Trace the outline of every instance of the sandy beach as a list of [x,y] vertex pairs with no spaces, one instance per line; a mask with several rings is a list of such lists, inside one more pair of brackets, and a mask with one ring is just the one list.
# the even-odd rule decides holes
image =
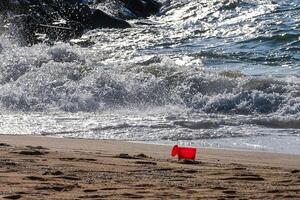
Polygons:
[[176,158],[170,156],[171,146],[141,144],[117,141],[101,140],[66,139],[28,136],[14,136],[0,135],[0,198],[7,199],[129,199],[133,198],[154,199],[300,199],[300,156],[270,153],[201,148],[197,150],[197,158],[195,163],[178,162]]
[[[291,199],[300,200],[300,0],[95,0],[0,0],[0,199],[45,200],[116,199],[165,199],[194,200],[251,199],[264,200]],[[171,148],[176,144],[198,146],[196,160],[180,160],[170,155],[181,148]]]

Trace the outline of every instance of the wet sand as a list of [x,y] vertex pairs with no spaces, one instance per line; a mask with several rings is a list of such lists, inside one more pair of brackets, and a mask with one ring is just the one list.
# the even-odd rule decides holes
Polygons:
[[300,199],[300,156],[270,153],[200,148],[197,152],[197,162],[193,163],[178,162],[175,158],[170,157],[171,146],[141,144],[116,141],[102,140],[63,139],[27,136],[12,136],[0,135],[0,198],[7,199],[129,199],[133,198],[156,199]]

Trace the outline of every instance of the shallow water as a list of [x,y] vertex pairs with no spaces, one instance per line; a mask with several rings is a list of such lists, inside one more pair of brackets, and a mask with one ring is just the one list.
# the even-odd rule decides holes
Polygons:
[[[127,30],[103,29],[89,31],[82,36],[81,40],[88,40],[94,44],[88,47],[77,46],[74,41],[67,43],[58,42],[51,46],[42,43],[29,47],[21,46],[17,35],[12,34],[12,29],[8,32],[2,30],[0,37],[0,134],[39,134],[58,137],[71,137],[144,141],[154,143],[179,143],[184,145],[235,148],[300,154],[300,1],[239,0],[227,1],[183,1],[171,1],[169,5],[166,1],[161,14],[145,20],[133,20],[129,21],[135,27]],[[115,14],[117,11],[113,4],[106,3],[98,7]],[[141,22],[150,24],[141,26]]]

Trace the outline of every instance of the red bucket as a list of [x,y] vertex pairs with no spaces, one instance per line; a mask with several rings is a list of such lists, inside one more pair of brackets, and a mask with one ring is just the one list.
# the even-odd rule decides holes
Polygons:
[[175,145],[172,150],[171,153],[171,154],[173,157],[177,155],[178,155],[178,159],[180,160],[182,159],[186,159],[195,160],[196,154],[196,148],[184,147],[180,147],[177,145]]

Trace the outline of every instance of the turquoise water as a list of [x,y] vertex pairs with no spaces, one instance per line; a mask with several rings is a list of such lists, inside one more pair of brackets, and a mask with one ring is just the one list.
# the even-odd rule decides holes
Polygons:
[[[47,136],[129,140],[156,143],[177,143],[195,146],[206,146],[290,153],[300,154],[300,1],[257,0],[207,1],[172,1],[164,5],[160,14],[149,18],[128,21],[135,27],[126,30],[104,29],[88,31],[78,40],[73,40],[68,43],[58,42],[51,46],[42,43],[29,47],[21,46],[15,26],[5,24],[0,37],[0,134],[34,134]],[[118,10],[114,3],[110,1],[97,6],[114,15]],[[88,41],[92,44],[87,47],[80,46],[80,41]]]

